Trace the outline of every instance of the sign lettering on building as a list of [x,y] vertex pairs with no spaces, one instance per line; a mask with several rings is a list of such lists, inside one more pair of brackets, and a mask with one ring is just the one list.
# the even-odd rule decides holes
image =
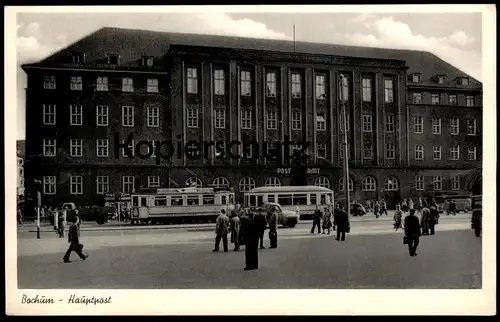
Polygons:
[[[291,168],[277,168],[276,171],[277,174],[290,174],[291,172]],[[320,173],[320,169],[318,168],[308,168],[307,170],[307,174],[318,174]]]

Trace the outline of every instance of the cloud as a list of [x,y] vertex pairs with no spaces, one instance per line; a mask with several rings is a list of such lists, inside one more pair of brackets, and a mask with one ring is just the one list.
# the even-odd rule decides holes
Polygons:
[[350,19],[348,19],[348,22],[353,23],[363,23],[369,20],[371,20],[375,18],[377,16],[374,14],[367,13],[363,13],[361,14],[356,16]]
[[338,42],[342,44],[401,49],[407,49],[429,51],[481,81],[482,73],[481,57],[476,51],[468,50],[461,48],[471,43],[475,40],[467,36],[466,32],[460,31],[456,32],[446,37],[437,38],[414,34],[411,29],[407,24],[396,20],[392,17],[386,17],[365,23],[370,30],[370,34],[352,33],[334,34],[333,42]]

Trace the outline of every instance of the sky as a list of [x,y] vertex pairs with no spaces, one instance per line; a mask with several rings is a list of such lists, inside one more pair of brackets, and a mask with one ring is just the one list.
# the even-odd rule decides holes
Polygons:
[[[108,13],[104,14],[88,13],[18,13],[16,18],[16,49],[18,66],[24,63],[38,61],[63,48],[83,37],[105,26],[175,32],[182,32],[293,40],[293,27],[295,23],[297,41],[303,41],[389,48],[422,50],[431,52],[480,81],[482,80],[482,22],[481,13],[303,13],[237,13],[210,11],[203,13]],[[18,139],[24,139],[24,120],[26,76],[22,68],[17,67],[17,113],[18,117],[17,132]]]

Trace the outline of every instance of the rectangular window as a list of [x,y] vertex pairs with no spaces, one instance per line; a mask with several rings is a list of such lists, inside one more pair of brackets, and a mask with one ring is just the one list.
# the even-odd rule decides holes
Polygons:
[[366,159],[372,159],[372,145],[370,144],[366,144],[364,145],[363,154],[363,158]]
[[317,113],[316,120],[316,127],[318,131],[325,131],[326,129],[326,123],[325,114],[323,113]]
[[466,96],[466,106],[469,107],[474,107],[474,96]]
[[82,90],[83,87],[82,82],[82,77],[80,76],[72,76],[70,79],[70,89],[73,90]]
[[267,142],[267,151],[268,161],[270,160],[269,157],[271,157],[271,161],[273,157],[276,156],[277,148],[277,146],[275,142]]
[[160,180],[159,176],[148,176],[148,187],[151,188],[156,188],[160,186]]
[[449,95],[448,97],[449,101],[449,105],[456,106],[457,104],[457,95]]
[[325,144],[319,144],[318,143],[317,148],[318,157],[321,158],[325,159],[327,156],[327,148]]
[[55,76],[45,76],[44,79],[44,89],[56,89],[56,80]]
[[54,104],[43,104],[43,124],[48,125],[55,125],[56,123],[56,105]]
[[83,112],[83,108],[81,104],[71,104],[70,107],[70,125],[74,125],[81,126],[83,121],[82,112]]
[[414,119],[414,130],[415,134],[423,134],[423,117],[421,116],[415,116]]
[[71,139],[70,142],[70,156],[73,157],[82,157],[83,153],[83,140],[81,139]]
[[49,139],[45,138],[44,140],[43,138],[43,155],[46,156],[56,156],[56,139]]
[[413,93],[413,104],[422,104],[422,94],[420,93]]
[[133,92],[134,90],[133,80],[132,78],[128,78],[124,77],[123,79],[122,77],[122,92]]
[[432,94],[431,97],[431,104],[434,105],[439,105],[440,103],[440,95],[438,94]]
[[[346,121],[344,121],[344,113],[341,113],[339,118],[340,120],[340,131],[342,132],[351,130],[350,129],[350,119],[349,114],[346,113]],[[345,131],[344,129],[345,126]]]
[[415,148],[415,159],[418,160],[423,160],[424,158],[424,147],[421,145],[416,145]]
[[240,76],[240,86],[241,96],[251,96],[251,72],[249,71],[241,71]]
[[476,147],[469,147],[468,150],[468,159],[471,160],[476,160]]
[[197,94],[198,92],[198,85],[197,68],[187,68],[187,93],[190,94]]
[[395,159],[395,149],[394,144],[387,144],[386,147],[386,159]]
[[96,139],[96,147],[97,157],[108,157],[109,155],[109,143],[108,139]]
[[460,177],[458,176],[454,176],[452,179],[452,190],[454,190],[455,191],[460,190]]
[[96,110],[97,119],[96,122],[97,126],[108,126],[109,119],[108,112],[108,106],[106,105],[97,105]]
[[453,135],[458,135],[459,133],[459,119],[457,118],[454,118],[450,119],[450,134]]
[[415,83],[419,83],[421,78],[420,74],[413,74],[412,77],[412,82]]
[[123,192],[126,193],[131,193],[135,192],[135,180],[134,176],[123,176]]
[[99,91],[108,91],[108,77],[97,77],[96,84],[96,90]]
[[385,79],[384,82],[385,101],[385,103],[391,103],[394,101],[394,97],[393,80],[391,79]]
[[127,127],[133,127],[134,125],[134,106],[122,106],[122,126]]
[[372,79],[370,78],[363,78],[362,81],[362,96],[363,102],[372,102]]
[[252,127],[252,111],[250,110],[242,110],[241,113],[241,128],[244,129],[251,129]]
[[442,180],[441,176],[434,176],[433,179],[433,184],[434,190],[438,191],[442,190]]
[[[135,150],[135,140],[132,140],[130,144],[127,147],[127,149],[121,148],[122,150],[122,155],[124,158],[128,157],[127,152],[128,151],[130,151],[131,155],[134,156]],[[123,144],[126,142],[123,140],[122,139],[121,144]]]
[[468,135],[476,135],[476,120],[474,119],[468,119],[467,121]]
[[423,191],[424,189],[424,176],[420,175],[417,175],[415,178],[415,189],[418,191]]
[[432,118],[432,133],[435,134],[441,134],[441,118]]
[[474,96],[466,96],[465,99],[465,103],[467,107],[474,107]]
[[148,106],[147,109],[147,126],[150,127],[159,127],[159,107],[155,106]]
[[372,132],[372,116],[370,115],[363,115],[363,132]]
[[292,98],[300,98],[301,96],[301,75],[297,73],[293,73],[294,74],[291,74],[292,81],[291,79],[292,94]]
[[147,92],[152,93],[158,93],[159,91],[158,83],[158,79],[154,78],[148,78],[147,81]]
[[386,118],[386,131],[387,133],[391,133],[395,131],[395,120],[394,115],[387,115]]
[[453,161],[459,160],[460,154],[460,146],[454,146],[456,147],[451,147],[450,150],[451,160],[455,160]]
[[52,195],[56,194],[56,177],[54,176],[44,176],[43,179],[43,193],[46,195]]
[[267,97],[276,97],[277,79],[277,74],[274,72],[268,72],[266,75],[266,93]]
[[[345,150],[345,146],[343,143],[340,147],[340,159],[344,159]],[[349,145],[347,145],[347,151],[348,159],[352,158],[351,157],[351,146]]]
[[70,179],[70,194],[83,194],[83,177],[81,176],[71,176]]
[[277,112],[273,111],[268,111],[267,114],[267,129],[270,130],[276,130],[277,128]]
[[340,100],[345,101],[349,101],[349,94],[350,96],[349,87],[349,77],[345,75],[342,81],[342,88]]
[[194,108],[189,108],[187,111],[187,126],[190,128],[198,128],[198,109]]
[[292,112],[292,130],[301,130],[301,112]]
[[217,108],[219,109],[215,109],[215,128],[222,129],[226,128],[225,127],[226,111],[225,109]]
[[214,72],[214,94],[217,95],[225,95],[225,75],[224,70],[220,69],[216,69]]
[[441,146],[433,146],[433,160],[441,160]]
[[102,194],[109,193],[109,177],[107,176],[97,176],[96,182],[97,184],[97,194]]
[[326,85],[325,76],[323,75],[316,75],[315,80],[316,78],[316,99],[321,99],[321,100],[326,98]]

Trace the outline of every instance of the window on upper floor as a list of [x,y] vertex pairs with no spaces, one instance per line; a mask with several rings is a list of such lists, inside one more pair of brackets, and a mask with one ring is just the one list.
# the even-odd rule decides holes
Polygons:
[[142,66],[145,67],[152,67],[154,64],[154,58],[151,56],[143,56],[142,59]]
[[457,95],[451,94],[453,95],[449,95],[448,97],[449,103],[449,105],[456,106],[457,104]]
[[349,97],[350,93],[349,89],[350,85],[349,76],[344,74],[342,75],[344,75],[341,86],[342,88],[340,99],[342,101],[349,101]]
[[80,52],[76,52],[72,54],[72,63],[75,64],[81,64],[85,63],[85,54]]
[[315,80],[316,78],[316,99],[320,99],[321,100],[326,98],[326,77],[323,75],[316,75]]
[[132,92],[134,91],[134,87],[133,80],[132,78],[124,77],[122,79],[122,92]]
[[225,128],[226,110],[222,108],[216,108],[215,111],[214,115],[215,117],[215,128],[219,129],[223,129]]
[[276,97],[276,91],[277,85],[276,87],[277,81],[277,76],[275,72],[268,72],[266,75],[266,96],[269,97]]
[[460,146],[455,146],[450,148],[450,152],[451,160],[459,160],[460,154]]
[[122,126],[127,127],[134,127],[134,106],[122,106]]
[[385,132],[389,133],[393,133],[395,130],[395,119],[394,115],[387,115],[386,117]]
[[100,76],[102,77],[97,77],[96,82],[96,90],[99,91],[108,91],[108,77],[104,77]]
[[419,73],[416,73],[412,74],[412,82],[415,83],[420,83],[421,79],[421,75]]
[[325,131],[326,129],[326,122],[325,113],[317,113],[316,118],[316,129],[319,131]]
[[109,55],[108,56],[108,64],[113,65],[119,65],[120,60],[120,56],[119,55],[111,54]]
[[476,147],[468,147],[468,159],[471,160],[476,160]]
[[415,134],[423,134],[424,126],[424,120],[422,116],[415,116],[414,119],[414,130]]
[[469,107],[474,107],[474,96],[466,96],[466,106]]
[[327,156],[327,148],[326,144],[317,144],[317,156],[320,158],[325,159]]
[[44,83],[43,88],[46,89],[56,89],[56,77],[54,76],[44,76]]
[[413,104],[422,104],[422,93],[413,93]]
[[147,92],[152,93],[157,93],[159,92],[158,83],[158,79],[156,78],[148,78],[147,81]]
[[73,157],[82,157],[83,153],[83,140],[81,139],[70,139],[70,156]]
[[441,146],[433,146],[433,160],[441,160]]
[[300,130],[301,128],[301,112],[292,112],[292,130]]
[[242,110],[241,113],[241,128],[244,129],[252,129],[252,111],[250,110]]
[[362,96],[363,102],[372,102],[372,78],[370,77],[363,77],[362,82]]
[[187,68],[187,93],[190,94],[197,94],[198,92],[198,81],[197,68],[192,67],[188,67],[190,68]]
[[277,112],[275,111],[267,111],[267,129],[270,130],[276,130],[277,128]]
[[73,90],[82,90],[83,87],[82,82],[82,77],[80,76],[72,76],[70,79],[70,89]]
[[363,159],[372,159],[372,149],[373,151],[372,144],[364,144],[363,153]]
[[43,124],[48,125],[55,125],[56,123],[56,105],[54,104],[43,104]]
[[418,160],[423,160],[424,158],[424,146],[420,145],[416,145],[415,148],[415,159]]
[[251,96],[251,92],[252,88],[251,83],[251,72],[249,71],[244,71],[244,70],[240,72],[240,95],[243,96]]
[[370,115],[363,115],[363,121],[362,125],[363,129],[363,132],[372,132],[372,116]]
[[446,79],[447,78],[443,75],[438,75],[437,78],[437,83],[440,84],[444,84],[444,83]]
[[450,134],[453,135],[458,135],[459,133],[459,118],[451,118],[450,121]]
[[159,127],[159,107],[157,106],[148,106],[147,109],[147,126],[150,127]]
[[432,133],[435,134],[441,134],[441,118],[432,118]]
[[393,87],[394,83],[393,79],[385,79],[384,82],[385,103],[392,103],[394,100],[394,89]]
[[468,135],[476,135],[476,120],[474,119],[468,119],[467,122]]
[[440,103],[440,95],[438,94],[431,94],[431,104],[435,105],[439,105]]
[[300,98],[301,96],[301,75],[298,73],[292,73],[291,75],[292,81],[291,79],[292,94],[292,98]]
[[70,125],[72,125],[81,126],[83,122],[83,106],[80,104],[71,104],[70,107]]
[[213,78],[214,86],[214,94],[217,95],[225,95],[225,75],[224,70],[220,69],[216,69],[214,72],[214,80]]
[[433,179],[433,186],[434,190],[438,191],[442,190],[442,177],[440,176],[434,176]]
[[395,159],[395,148],[394,144],[386,144],[386,159]]
[[97,105],[96,108],[96,125],[99,126],[108,126],[109,118],[109,114],[108,116],[109,110],[107,105]]
[[467,77],[460,77],[458,80],[458,84],[464,86],[468,86],[469,84],[469,78]]
[[187,111],[187,124],[188,128],[198,128],[199,117],[198,116],[198,109],[194,108],[189,108]]

